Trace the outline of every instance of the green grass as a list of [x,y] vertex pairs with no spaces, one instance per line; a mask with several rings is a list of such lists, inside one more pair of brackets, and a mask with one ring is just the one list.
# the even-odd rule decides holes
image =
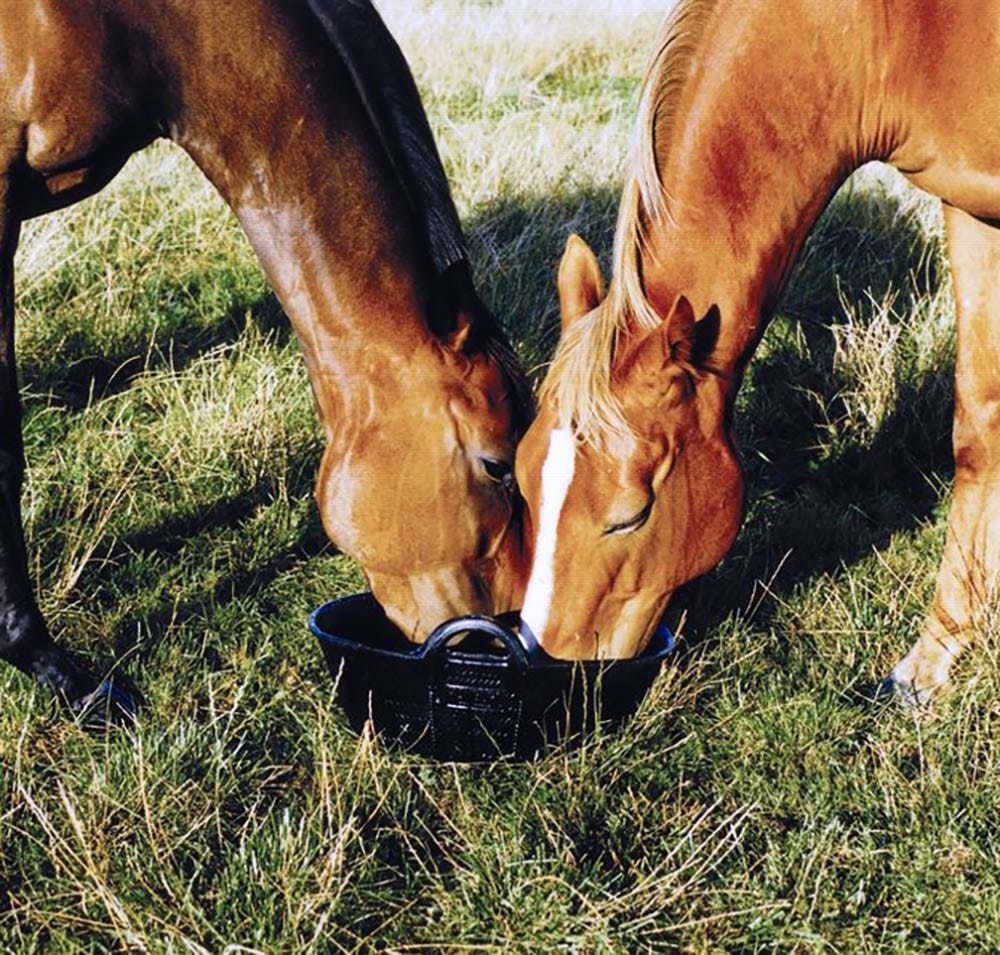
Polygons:
[[[727,562],[676,601],[681,650],[626,731],[532,765],[459,768],[400,758],[347,731],[304,618],[315,604],[363,585],[358,569],[324,540],[311,494],[322,443],[298,349],[233,219],[181,153],[161,145],[136,158],[100,198],[28,226],[19,256],[19,348],[26,408],[25,522],[42,605],[59,639],[107,667],[118,661],[149,697],[138,731],[93,739],[62,720],[44,694],[8,667],[0,671],[0,950],[17,953],[461,951],[534,952],[988,952],[1000,949],[1000,715],[996,653],[988,640],[960,669],[955,690],[927,720],[859,704],[857,688],[884,675],[911,643],[932,590],[948,501],[953,318],[937,207],[882,170],[864,169],[838,198],[814,234],[740,397],[740,429],[752,500],[743,533]],[[469,234],[481,286],[531,366],[545,361],[556,339],[554,271],[567,231],[581,231],[607,260],[635,94],[661,4],[628,0],[609,19],[605,5],[393,1],[383,10],[414,65]]]

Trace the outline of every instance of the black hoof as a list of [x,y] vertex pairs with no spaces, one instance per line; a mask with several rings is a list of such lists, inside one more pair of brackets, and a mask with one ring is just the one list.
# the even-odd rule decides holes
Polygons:
[[898,700],[898,689],[895,680],[890,676],[878,682],[864,686],[860,692],[864,701],[873,704],[887,704]]
[[99,732],[114,727],[132,727],[137,723],[138,698],[135,692],[123,685],[122,679],[117,677],[107,677],[93,691],[71,702],[70,706],[76,723],[87,730]]
[[139,694],[119,673],[99,681],[73,656],[57,647],[51,647],[37,654],[32,662],[31,669],[36,679],[54,693],[59,702],[65,706],[79,725],[91,730],[101,730],[116,726],[131,726],[135,724],[138,706],[141,701]]
[[926,707],[930,699],[930,694],[915,690],[911,685],[898,681],[892,675],[879,682],[868,686],[861,690],[861,696],[865,703],[878,706],[894,705],[905,712],[915,712]]

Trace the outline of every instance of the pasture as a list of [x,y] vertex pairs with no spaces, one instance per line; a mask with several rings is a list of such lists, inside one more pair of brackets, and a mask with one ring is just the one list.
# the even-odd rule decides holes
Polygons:
[[[305,620],[312,606],[363,585],[357,568],[325,541],[311,493],[322,444],[299,348],[232,216],[183,153],[161,144],[138,156],[98,198],[28,225],[18,258],[19,347],[28,463],[24,522],[42,609],[60,640],[106,667],[121,665],[148,700],[138,730],[91,738],[58,714],[46,696],[9,667],[0,671],[0,952],[462,952],[988,952],[1000,949],[1000,681],[992,635],[958,668],[955,690],[925,719],[864,703],[860,693],[908,650],[932,591],[949,495],[953,308],[937,205],[882,169],[865,168],[842,190],[813,235],[741,393],[739,430],[751,501],[733,554],[671,608],[681,647],[627,731],[529,766],[452,767],[396,757],[347,731]],[[665,4],[656,0],[530,4],[522,0],[384,0],[379,6],[414,68],[470,241],[480,289],[538,375],[557,338],[554,272],[568,231],[579,231],[607,259],[639,83]]]

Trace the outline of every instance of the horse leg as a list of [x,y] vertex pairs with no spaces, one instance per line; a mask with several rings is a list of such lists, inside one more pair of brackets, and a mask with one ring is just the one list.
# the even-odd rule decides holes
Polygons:
[[30,580],[21,517],[20,495],[25,464],[21,425],[21,410],[17,385],[14,346],[14,257],[21,223],[8,211],[9,186],[0,180],[0,657],[48,687],[90,725],[121,721],[134,715],[135,703],[121,685],[95,679],[52,639],[35,601]]
[[915,646],[893,671],[892,682],[911,706],[925,702],[947,681],[952,663],[986,627],[1000,574],[1000,333],[1000,228],[984,223],[953,207],[944,208],[957,313],[956,388],[954,430],[955,484],[944,553],[938,576],[934,601]]

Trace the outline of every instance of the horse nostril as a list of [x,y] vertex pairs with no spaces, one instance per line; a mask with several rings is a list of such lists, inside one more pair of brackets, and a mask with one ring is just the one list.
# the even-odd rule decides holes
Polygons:
[[484,457],[480,459],[484,470],[488,477],[492,480],[503,485],[508,490],[512,487],[514,482],[512,462]]

